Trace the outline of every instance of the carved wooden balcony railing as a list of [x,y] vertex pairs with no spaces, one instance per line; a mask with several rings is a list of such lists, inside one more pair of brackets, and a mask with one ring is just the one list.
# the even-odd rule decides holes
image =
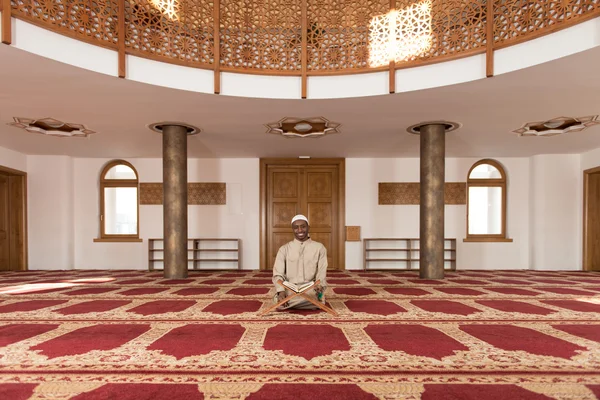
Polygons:
[[[496,0],[490,4],[485,0],[431,0],[432,46],[428,51],[404,61],[377,68],[369,67],[369,24],[372,18],[394,9],[401,10],[420,0],[0,0],[0,4],[10,4],[12,16],[64,35],[118,51],[120,58],[120,74],[124,76],[125,54],[194,67],[214,70],[216,79],[219,71],[230,71],[262,74],[303,76],[303,93],[307,75],[349,74],[410,67],[487,53],[489,76],[491,69],[493,51],[565,28],[600,15],[600,0]],[[126,35],[120,35],[120,26]]]

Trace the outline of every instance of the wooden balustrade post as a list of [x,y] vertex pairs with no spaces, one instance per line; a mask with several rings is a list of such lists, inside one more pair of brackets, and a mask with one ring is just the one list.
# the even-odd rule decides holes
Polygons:
[[0,0],[2,3],[2,26],[1,39],[2,43],[9,45],[12,43],[12,36],[11,13],[11,4],[10,0]]
[[492,77],[494,74],[494,32],[493,28],[494,24],[494,0],[488,0],[486,3],[486,77]]
[[125,43],[126,32],[125,29],[125,0],[118,0],[118,78],[126,78],[126,66]]
[[214,24],[214,31],[213,35],[214,43],[214,59],[213,63],[214,69],[214,94],[220,94],[220,0],[214,0],[214,10],[213,14]]
[[[390,60],[389,65],[389,92],[390,94],[395,93],[395,62],[394,60]],[[390,13],[395,10],[395,4],[396,0],[389,0],[389,11]]]
[[307,32],[308,28],[307,17],[307,0],[302,0],[301,11],[301,28],[302,32],[301,55],[301,95],[302,99],[307,99],[307,51],[308,53],[307,44]]

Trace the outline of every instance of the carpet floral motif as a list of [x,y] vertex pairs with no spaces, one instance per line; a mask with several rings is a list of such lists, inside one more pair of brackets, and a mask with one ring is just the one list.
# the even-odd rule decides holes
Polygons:
[[5,399],[256,399],[338,399],[423,399],[452,398],[595,399],[600,397],[600,274],[569,271],[450,271],[442,281],[419,280],[417,271],[331,272],[328,277],[327,301],[339,314],[338,318],[319,311],[273,312],[262,317],[259,312],[270,305],[274,290],[265,272],[237,271],[190,272],[188,279],[166,281],[158,271],[37,271],[0,273],[0,398]]

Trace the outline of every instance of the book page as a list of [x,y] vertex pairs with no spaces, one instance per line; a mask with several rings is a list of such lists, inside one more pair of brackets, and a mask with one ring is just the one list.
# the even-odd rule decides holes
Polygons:
[[306,291],[308,289],[313,286],[315,282],[313,282],[313,281],[301,284],[296,284],[286,281],[285,280],[282,284],[291,290],[297,293]]
[[298,291],[302,292],[308,289],[314,285],[314,282],[309,282],[304,284],[303,284],[299,286],[299,290]]

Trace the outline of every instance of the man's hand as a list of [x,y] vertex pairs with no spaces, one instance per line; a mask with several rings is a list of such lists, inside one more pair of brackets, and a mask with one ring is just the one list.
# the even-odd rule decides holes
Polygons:
[[[283,300],[287,297],[285,291],[282,291],[277,293],[278,302]],[[286,302],[279,306],[285,308],[289,306],[288,302]]]
[[319,301],[324,302],[324,294],[325,288],[320,284],[319,284],[315,286],[314,291],[315,289],[316,296]]

